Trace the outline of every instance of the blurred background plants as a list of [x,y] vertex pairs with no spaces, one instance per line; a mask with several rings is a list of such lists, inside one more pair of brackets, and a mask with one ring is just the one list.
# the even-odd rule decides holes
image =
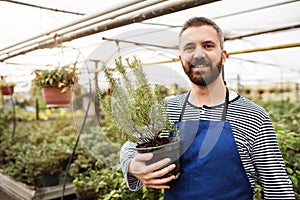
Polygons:
[[[283,101],[258,101],[257,103],[266,109],[270,116],[276,131],[280,149],[286,166],[287,172],[292,182],[296,197],[297,200],[300,200],[300,130],[300,104],[296,102],[292,102],[288,100]],[[255,200],[260,200],[264,198],[261,192],[262,187],[257,184]]]
[[[47,153],[52,152],[54,156],[49,156],[54,163],[57,163],[68,157],[74,145],[78,130],[74,120],[74,116],[82,119],[82,111],[73,111],[69,109],[47,109],[39,111],[44,115],[40,120],[36,120],[34,112],[27,112],[17,107],[17,114],[18,122],[14,141],[11,140],[12,118],[12,113],[10,109],[6,109],[0,108],[0,172],[10,176],[16,180],[34,188],[42,186],[40,175],[41,167],[34,163],[33,155],[40,154],[39,158],[46,159],[47,157],[42,148],[47,149]],[[113,119],[108,117],[100,120],[98,126],[87,126],[88,129],[83,133],[79,145],[76,150],[69,173],[69,184],[77,177],[83,176],[94,177],[97,184],[99,195],[99,199],[103,200],[122,199],[130,199],[155,200],[163,198],[163,191],[143,188],[136,192],[129,191],[119,165],[119,149],[125,140],[125,138],[120,138],[120,130],[115,127]],[[296,102],[286,101],[256,101],[269,113],[275,127],[280,147],[287,169],[288,174],[292,181],[297,200],[300,200],[300,137],[299,133],[300,127],[300,104]],[[261,185],[257,185],[254,200],[262,200],[263,198]],[[97,176],[87,175],[91,172],[97,174]]]

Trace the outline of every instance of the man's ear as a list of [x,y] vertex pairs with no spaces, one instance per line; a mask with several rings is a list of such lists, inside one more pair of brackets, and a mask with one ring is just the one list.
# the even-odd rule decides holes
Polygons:
[[223,67],[227,58],[227,51],[226,50],[222,50],[222,63]]

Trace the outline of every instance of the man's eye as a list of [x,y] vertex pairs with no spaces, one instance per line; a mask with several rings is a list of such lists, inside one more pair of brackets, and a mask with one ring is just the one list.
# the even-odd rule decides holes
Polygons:
[[206,44],[205,43],[204,48],[209,49],[214,48],[214,45],[212,44]]
[[184,46],[184,51],[191,51],[196,47],[192,46],[186,46],[185,48]]

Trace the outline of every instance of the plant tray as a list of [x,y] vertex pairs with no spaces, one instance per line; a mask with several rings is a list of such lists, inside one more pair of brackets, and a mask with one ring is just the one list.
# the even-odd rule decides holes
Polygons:
[[[6,175],[0,173],[0,186],[1,190],[17,200],[48,200],[61,197],[62,189],[63,189],[62,185],[46,187],[36,188],[31,187],[23,183],[15,181],[14,179]],[[70,183],[66,185],[64,193],[65,196],[73,194],[75,194],[74,188],[72,183]]]

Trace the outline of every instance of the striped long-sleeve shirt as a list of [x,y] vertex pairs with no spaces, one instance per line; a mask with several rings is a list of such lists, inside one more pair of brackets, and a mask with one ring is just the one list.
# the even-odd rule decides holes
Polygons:
[[[251,185],[253,189],[259,176],[263,186],[265,199],[295,199],[291,181],[290,180],[287,175],[285,167],[279,148],[274,128],[268,115],[264,109],[250,101],[244,97],[231,92],[226,118],[230,123],[232,130],[238,149],[241,159]],[[206,106],[200,107],[196,107],[188,102],[185,109],[182,120],[198,119],[203,120],[220,120],[223,110],[224,104],[211,107]],[[135,148],[135,144],[130,142],[126,142],[121,149],[121,157],[120,159],[125,179],[127,182],[130,190],[138,190],[142,185],[140,181],[133,176],[127,173],[129,163],[136,153]],[[174,121],[178,121],[186,94],[175,96],[173,96],[166,99],[168,106],[168,112],[170,120]]]

